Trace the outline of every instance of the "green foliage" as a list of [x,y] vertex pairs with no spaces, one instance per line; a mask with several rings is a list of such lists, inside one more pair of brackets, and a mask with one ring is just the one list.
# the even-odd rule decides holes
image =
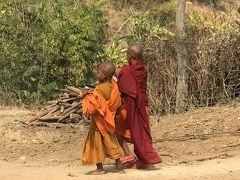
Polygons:
[[171,38],[175,36],[176,35],[167,28],[167,27],[163,26],[159,23],[158,19],[154,19],[152,15],[150,15],[147,11],[147,13],[140,15],[136,14],[132,14],[132,22],[133,30],[132,35],[124,37],[127,39],[122,39],[117,36],[112,39],[111,43],[105,45],[104,56],[105,57],[109,60],[113,62],[117,67],[121,67],[122,65],[127,63],[126,54],[125,54],[127,46],[126,44],[129,43],[139,41],[143,43],[144,43],[146,39],[153,38],[157,38],[160,40],[165,40]]
[[201,33],[205,32],[209,32],[217,34],[221,34],[231,32],[231,33],[240,31],[234,26],[233,27],[234,22],[234,18],[228,15],[220,15],[215,18],[216,19],[208,20],[206,16],[196,13],[195,12],[192,17],[187,19],[186,22],[185,27],[188,34],[192,35],[193,33],[197,33],[201,32]]
[[157,21],[157,23],[161,26],[174,26],[176,17],[176,1],[174,0],[172,0],[167,2],[161,3],[157,3],[150,7],[148,17],[150,21]]
[[168,39],[171,37],[175,36],[176,35],[165,27],[159,26],[161,25],[157,22],[159,21],[151,21],[145,16],[136,16],[134,20],[134,35],[133,37],[134,41],[140,41],[138,40],[144,41],[144,39],[147,39],[153,37],[157,38],[160,40]]
[[107,45],[105,45],[105,49],[104,52],[105,52],[104,56],[110,61],[114,63],[117,68],[124,66],[122,65],[127,63],[126,55],[125,53],[127,49],[122,45],[120,40],[118,39],[113,39],[112,43],[111,43]]
[[0,3],[0,74],[1,78],[0,85],[16,91],[19,98],[26,102],[33,102],[42,98],[51,98],[56,96],[57,90],[67,84],[71,84],[79,86],[93,80],[93,76],[92,72],[93,64],[99,61],[100,56],[104,50],[102,46],[105,36],[105,31],[107,27],[107,22],[105,18],[105,12],[101,6],[97,4],[88,4],[79,0],[78,1],[50,0],[35,1],[31,0],[7,0]]

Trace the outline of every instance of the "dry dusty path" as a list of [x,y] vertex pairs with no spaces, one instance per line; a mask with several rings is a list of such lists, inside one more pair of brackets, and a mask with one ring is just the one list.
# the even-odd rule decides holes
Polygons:
[[108,170],[113,172],[108,172],[108,174],[99,176],[92,176],[86,175],[87,171],[94,170],[95,167],[90,167],[82,166],[78,167],[60,166],[61,165],[54,166],[32,165],[17,164],[2,162],[0,162],[0,180],[66,180],[81,180],[94,179],[101,180],[129,179],[133,180],[138,179],[148,179],[152,180],[159,179],[209,179],[227,179],[231,180],[236,179],[236,180],[240,179],[240,157],[234,157],[226,159],[216,159],[196,164],[188,165],[162,166],[156,166],[154,170],[125,170],[122,172],[114,172],[112,167],[107,167]]
[[[122,172],[113,172],[114,167],[108,166],[107,169],[111,172],[102,176],[89,176],[85,174],[89,171],[94,170],[95,167],[90,167],[80,166],[76,158],[79,157],[80,152],[84,138],[87,132],[87,128],[80,123],[75,125],[51,124],[47,124],[37,123],[32,126],[27,126],[24,122],[31,117],[31,111],[13,108],[0,107],[0,180],[83,180],[88,179],[107,180],[124,179],[128,180],[143,179],[150,180],[161,179],[185,179],[189,180],[196,179],[206,179],[210,180],[215,179],[240,180],[240,104],[235,106],[225,106],[208,108],[204,108],[181,114],[152,118],[152,132],[155,148],[159,153],[163,160],[163,164],[155,167],[155,169],[142,171],[138,170],[125,170]],[[112,162],[106,161],[107,165]]]

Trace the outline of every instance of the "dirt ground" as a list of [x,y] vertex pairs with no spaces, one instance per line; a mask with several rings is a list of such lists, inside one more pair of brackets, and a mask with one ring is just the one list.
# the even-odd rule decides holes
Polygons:
[[67,179],[151,179],[239,179],[240,175],[240,104],[236,103],[232,105],[198,109],[183,114],[151,118],[152,127],[151,128],[154,142],[154,146],[161,156],[163,160],[162,164],[151,167],[147,170],[130,170],[126,169],[120,172],[115,172],[112,161],[106,160],[105,165],[109,173],[101,177],[89,176],[85,174],[89,171],[94,170],[95,167],[83,166],[77,159],[80,154],[84,138],[87,132],[86,126],[82,123],[76,124],[56,124],[35,123],[29,126],[24,123],[31,117],[32,112],[27,110],[21,110],[17,108],[0,107],[0,180],[25,180],[46,179],[50,180],[59,179],[57,180]]

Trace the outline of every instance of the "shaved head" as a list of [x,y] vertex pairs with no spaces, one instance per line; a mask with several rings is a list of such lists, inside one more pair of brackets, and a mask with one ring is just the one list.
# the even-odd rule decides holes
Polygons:
[[136,60],[143,60],[143,46],[141,44],[137,43],[133,44],[132,44],[128,46],[128,48],[127,52],[128,58]]
[[101,70],[106,77],[106,78],[110,80],[114,76],[116,69],[113,63],[105,62],[106,63],[101,63],[98,68],[100,70]]

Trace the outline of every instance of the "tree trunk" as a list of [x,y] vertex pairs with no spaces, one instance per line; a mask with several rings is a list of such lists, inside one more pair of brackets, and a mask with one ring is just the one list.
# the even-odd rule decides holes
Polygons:
[[176,46],[177,56],[178,65],[177,80],[176,99],[176,112],[178,113],[183,112],[186,110],[187,98],[187,93],[188,89],[187,84],[187,76],[188,78],[187,71],[187,51],[185,45],[185,37],[184,24],[184,20],[186,5],[186,0],[178,0],[178,5],[176,13],[176,23],[177,43],[177,48]]

